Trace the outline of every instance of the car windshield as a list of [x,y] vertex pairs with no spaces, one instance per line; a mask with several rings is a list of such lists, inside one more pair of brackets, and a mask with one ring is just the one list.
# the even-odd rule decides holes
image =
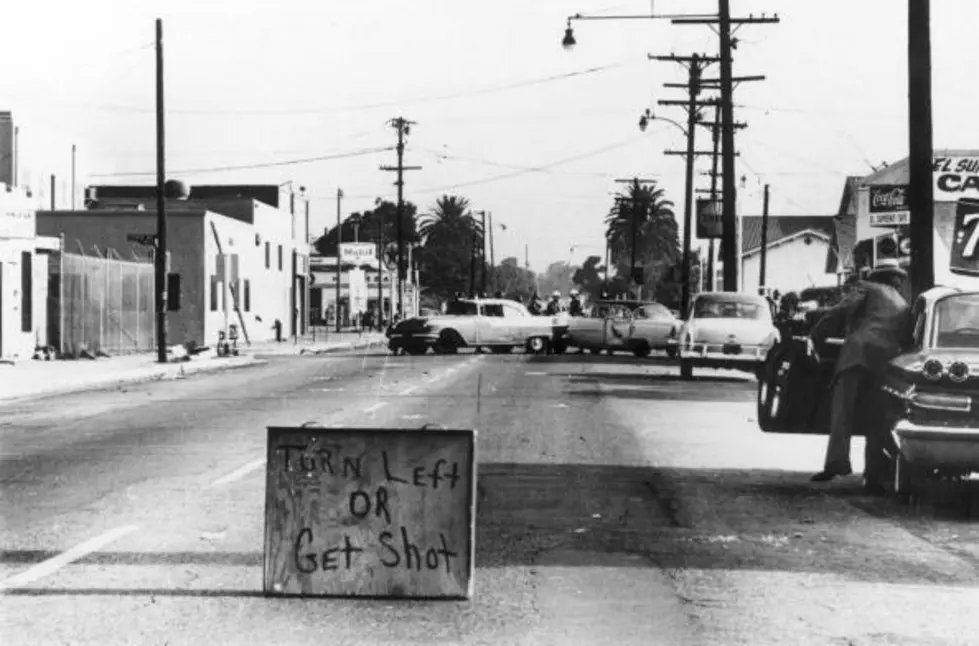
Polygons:
[[458,316],[473,316],[477,314],[477,307],[476,303],[469,301],[456,301],[451,303],[447,306],[446,313],[447,315]]
[[730,298],[722,298],[702,297],[697,299],[694,308],[694,318],[702,319],[713,318],[729,318],[755,320],[766,320],[770,315],[770,310],[761,303],[753,300]]
[[937,303],[935,309],[935,346],[943,348],[979,348],[979,294],[963,294],[946,297]]

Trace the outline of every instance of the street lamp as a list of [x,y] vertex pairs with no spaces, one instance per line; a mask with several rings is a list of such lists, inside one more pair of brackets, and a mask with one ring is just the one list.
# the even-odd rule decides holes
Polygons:
[[651,110],[647,108],[640,118],[639,125],[640,130],[645,131],[649,125],[649,121],[654,120],[664,121],[673,125],[680,129],[686,137],[687,135],[687,129],[683,127],[680,123],[669,118],[656,115]]
[[571,18],[568,18],[567,22],[567,26],[564,37],[562,43],[563,48],[570,51],[576,45],[576,41],[574,37],[573,30],[571,23]]

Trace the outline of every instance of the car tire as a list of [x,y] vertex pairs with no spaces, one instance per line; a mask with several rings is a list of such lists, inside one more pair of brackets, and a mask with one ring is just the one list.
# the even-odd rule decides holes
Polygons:
[[527,340],[526,351],[531,354],[542,354],[547,351],[549,344],[548,340],[543,337],[533,337]]
[[406,352],[410,355],[415,356],[422,356],[426,354],[428,350],[427,346],[422,345],[420,346],[410,346],[406,348]]
[[439,336],[433,347],[434,352],[441,355],[456,354],[460,346],[458,334],[451,330],[444,330]]
[[680,365],[680,373],[681,379],[686,380],[692,380],[693,376],[693,366],[691,362],[681,360]]
[[633,347],[633,353],[635,357],[640,358],[645,358],[649,356],[651,352],[651,348],[646,342],[641,342]]
[[897,497],[902,501],[908,504],[914,504],[920,497],[924,478],[922,470],[913,466],[906,461],[898,450],[895,458],[894,469],[894,490]]
[[591,348],[589,352],[593,355],[598,355],[601,353],[601,349],[595,348]]
[[512,352],[514,346],[492,346],[490,351],[494,354],[508,354]]

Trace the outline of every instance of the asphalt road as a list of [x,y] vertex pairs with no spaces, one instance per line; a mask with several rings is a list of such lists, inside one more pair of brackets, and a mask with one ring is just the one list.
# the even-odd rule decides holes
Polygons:
[[[857,477],[820,487],[807,481],[821,461],[825,439],[764,436],[754,425],[754,378],[736,373],[701,371],[693,382],[680,382],[673,367],[625,357],[493,355],[397,357],[377,352],[273,360],[266,366],[0,407],[2,454],[0,642],[7,644],[964,644],[979,642],[979,513],[970,519],[968,510],[906,510],[895,503],[863,498]],[[262,586],[265,426],[313,422],[329,425],[417,427],[429,423],[480,431],[475,596],[468,602],[403,602],[263,598]]]

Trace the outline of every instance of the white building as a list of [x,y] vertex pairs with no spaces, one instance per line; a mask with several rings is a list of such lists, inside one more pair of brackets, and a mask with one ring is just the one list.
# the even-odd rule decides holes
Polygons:
[[58,248],[58,240],[38,237],[36,233],[36,214],[32,200],[25,189],[12,188],[0,182],[0,358],[7,360],[29,359],[36,348],[47,344],[47,325],[48,267],[45,253]]
[[[826,271],[826,258],[830,245],[833,228],[833,216],[770,216],[768,219],[765,286],[768,290],[782,293],[797,292],[810,287],[834,286],[839,283],[836,273]],[[759,293],[762,249],[762,216],[741,216],[742,246],[740,282],[742,293]]]

